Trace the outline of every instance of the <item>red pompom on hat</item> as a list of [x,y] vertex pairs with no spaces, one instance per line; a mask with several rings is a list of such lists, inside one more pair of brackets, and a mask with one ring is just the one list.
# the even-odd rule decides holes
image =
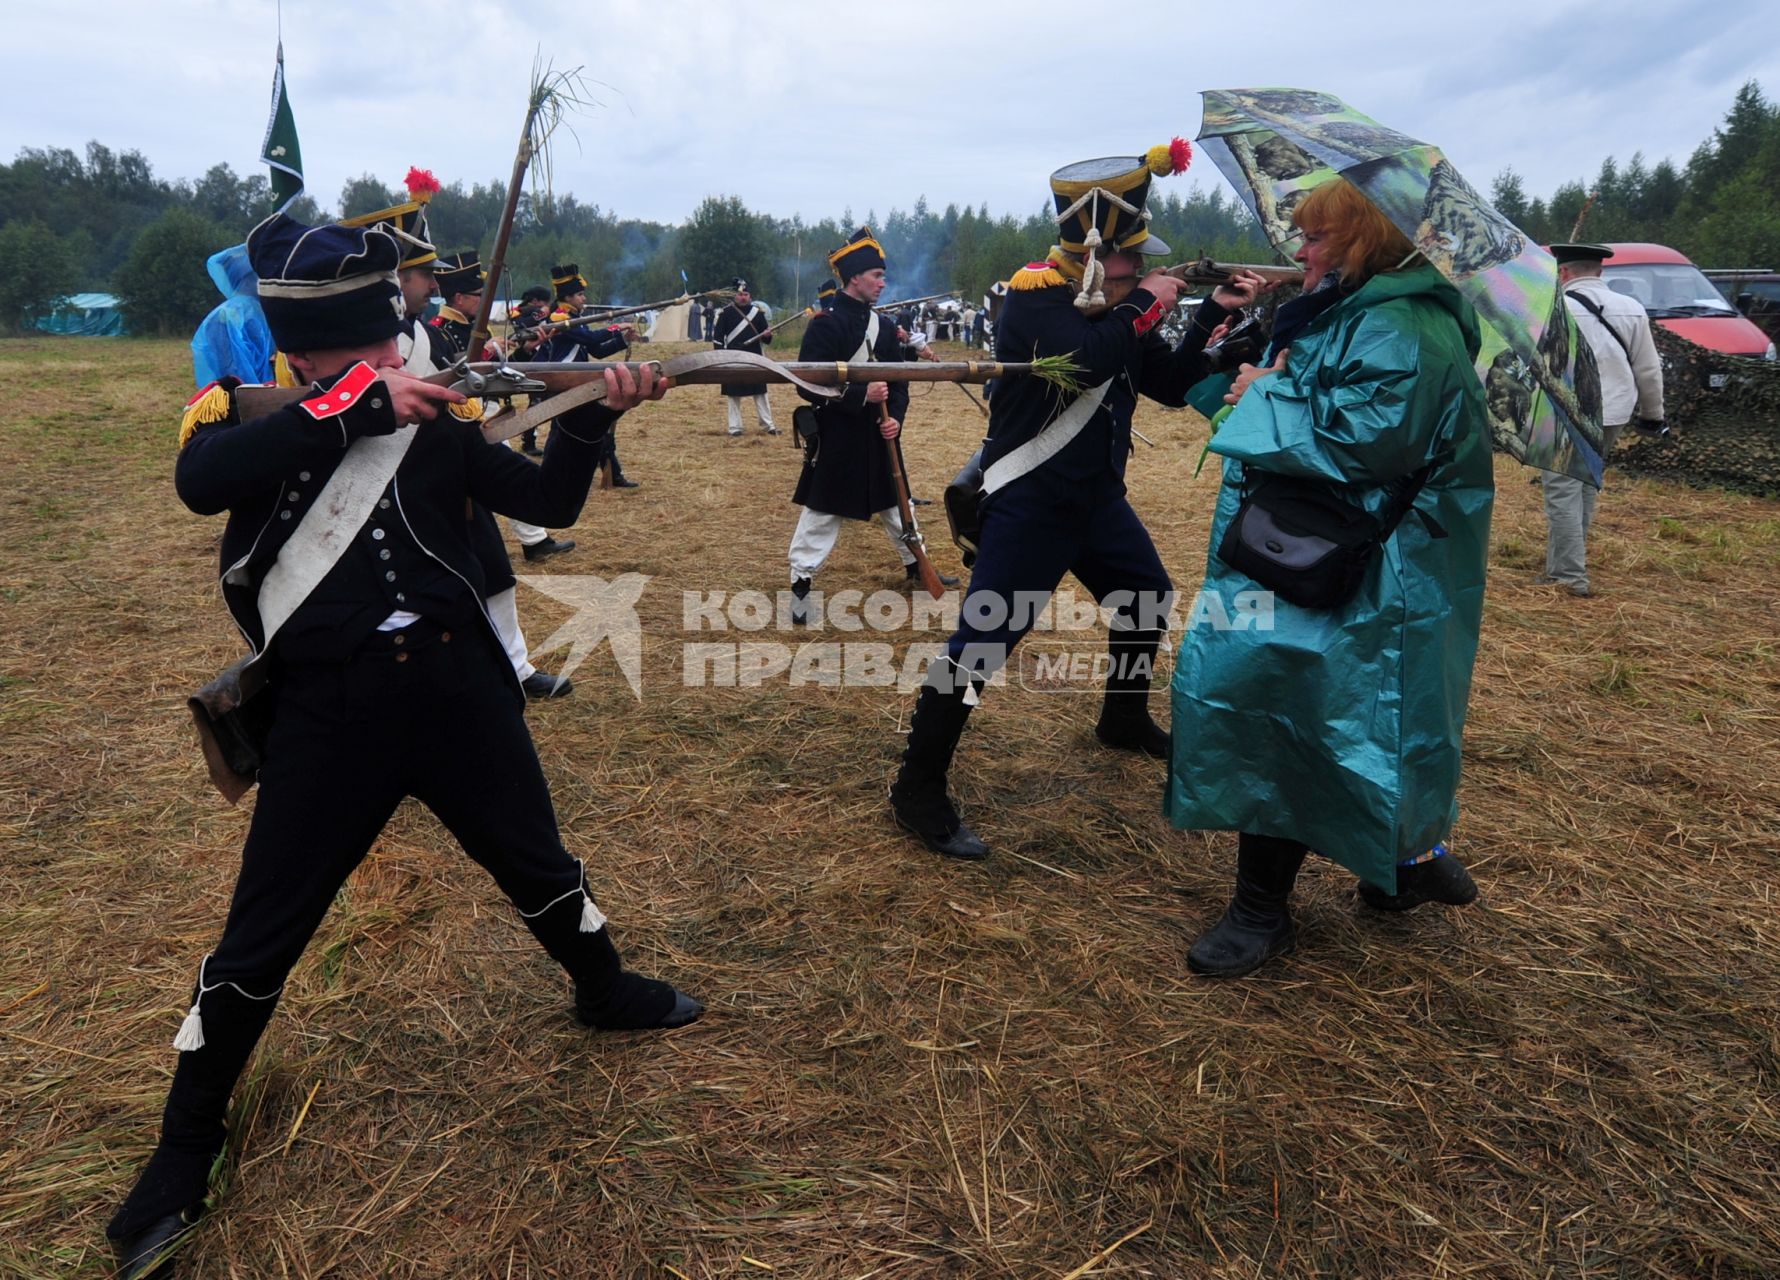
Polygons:
[[440,190],[442,185],[431,171],[412,166],[406,175],[405,182],[411,200],[421,203],[429,202],[432,195]]
[[1145,154],[1145,162],[1150,172],[1156,176],[1177,175],[1186,171],[1192,160],[1192,144],[1180,137],[1175,137],[1169,144],[1152,146]]

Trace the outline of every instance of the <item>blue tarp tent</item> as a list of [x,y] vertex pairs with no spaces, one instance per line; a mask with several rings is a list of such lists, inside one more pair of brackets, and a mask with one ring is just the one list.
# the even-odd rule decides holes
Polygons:
[[116,296],[108,293],[79,293],[61,299],[43,316],[35,319],[34,326],[39,331],[56,334],[83,336],[123,336],[125,332],[124,320]]

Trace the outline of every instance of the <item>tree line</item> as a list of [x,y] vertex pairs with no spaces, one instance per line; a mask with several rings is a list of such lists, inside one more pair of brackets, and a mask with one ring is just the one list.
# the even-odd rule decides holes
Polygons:
[[[577,262],[594,301],[636,303],[749,279],[757,296],[782,307],[806,304],[827,274],[825,255],[861,222],[874,227],[891,262],[891,298],[957,290],[972,299],[1053,244],[1054,226],[1048,204],[1017,215],[950,204],[936,212],[921,197],[907,210],[843,212],[814,222],[755,213],[734,195],[708,195],[679,226],[625,217],[566,193],[521,197],[503,293],[546,282],[552,264]],[[208,255],[240,240],[273,206],[268,180],[218,163],[197,181],[157,179],[146,157],[90,142],[83,157],[65,148],[22,148],[11,165],[0,165],[0,276],[9,286],[0,304],[0,328],[19,329],[63,295],[102,290],[118,294],[132,333],[188,333],[220,298],[203,268]],[[1665,158],[1651,167],[1640,152],[1623,165],[1608,156],[1592,181],[1565,182],[1546,197],[1530,197],[1512,167],[1496,176],[1491,188],[1496,207],[1537,240],[1648,240],[1672,245],[1704,265],[1725,267],[1780,264],[1780,214],[1769,195],[1780,187],[1780,110],[1752,80],[1740,88],[1724,120],[1680,168]],[[1186,192],[1152,190],[1152,228],[1183,257],[1204,254],[1233,261],[1271,261],[1272,252],[1241,202],[1219,189]],[[427,214],[433,238],[443,253],[474,247],[487,256],[504,202],[504,186],[498,181],[468,185],[450,182],[434,195]],[[407,192],[368,174],[346,182],[332,210],[303,195],[291,212],[308,222],[360,214],[405,200]]]

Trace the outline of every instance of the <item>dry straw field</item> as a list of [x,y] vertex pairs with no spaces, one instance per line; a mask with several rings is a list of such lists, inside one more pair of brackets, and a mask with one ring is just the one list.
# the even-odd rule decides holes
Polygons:
[[[401,811],[311,944],[238,1096],[226,1192],[184,1258],[193,1277],[1255,1277],[1746,1278],[1780,1275],[1780,503],[1617,478],[1602,503],[1589,600],[1531,586],[1544,528],[1528,473],[1504,460],[1456,846],[1484,888],[1475,908],[1378,918],[1330,864],[1307,868],[1298,897],[1302,946],[1259,977],[1218,986],[1188,975],[1183,948],[1226,900],[1234,838],[1171,831],[1159,815],[1159,765],[1094,747],[1092,697],[1014,687],[991,694],[968,729],[953,780],[964,809],[997,850],[987,865],[945,865],[892,828],[883,799],[913,698],[886,687],[686,687],[683,628],[681,592],[782,589],[797,457],[786,437],[726,440],[716,390],[691,387],[623,422],[620,451],[641,490],[595,492],[574,535],[581,548],[528,572],[646,576],[641,700],[604,646],[576,670],[574,696],[528,712],[571,852],[584,856],[628,958],[704,996],[707,1018],[674,1034],[591,1036],[570,1020],[566,986],[493,887],[423,810]],[[178,405],[190,391],[182,344],[68,340],[0,343],[7,481],[0,493],[0,1275],[38,1278],[106,1275],[102,1225],[150,1148],[190,981],[220,927],[247,818],[208,790],[181,699],[237,652],[213,579],[220,523],[186,513],[170,488]],[[1179,584],[1196,586],[1215,481],[1193,477],[1204,421],[1146,406],[1132,492]],[[980,433],[980,419],[954,388],[917,390],[906,444],[917,488],[932,498]],[[850,527],[822,586],[885,590],[900,578],[878,532]],[[521,613],[538,642],[572,611],[525,586]],[[900,648],[941,637],[906,628],[886,638]]]

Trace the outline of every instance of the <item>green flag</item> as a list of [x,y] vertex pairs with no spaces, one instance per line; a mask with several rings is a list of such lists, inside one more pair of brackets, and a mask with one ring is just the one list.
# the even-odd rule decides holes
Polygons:
[[286,95],[282,46],[279,42],[270,116],[260,158],[271,170],[270,178],[276,209],[283,210],[302,192],[304,185],[301,155],[293,115]]

